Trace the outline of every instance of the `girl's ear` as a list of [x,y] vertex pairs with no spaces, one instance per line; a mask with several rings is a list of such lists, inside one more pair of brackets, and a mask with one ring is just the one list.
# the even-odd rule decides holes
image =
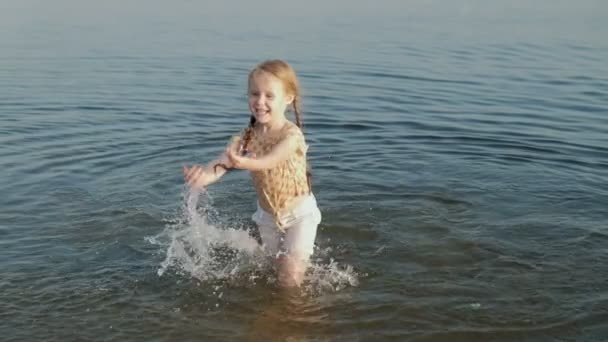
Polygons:
[[295,98],[295,96],[293,95],[286,95],[285,100],[286,98],[286,104],[292,104]]

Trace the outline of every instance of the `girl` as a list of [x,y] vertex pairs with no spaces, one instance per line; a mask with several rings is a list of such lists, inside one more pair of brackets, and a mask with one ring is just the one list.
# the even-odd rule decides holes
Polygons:
[[[189,185],[195,188],[201,188],[217,181],[231,168],[249,170],[257,193],[257,211],[251,216],[258,226],[264,249],[278,260],[279,281],[282,286],[300,286],[313,251],[317,228],[321,220],[321,215],[311,189],[310,174],[307,169],[307,146],[301,129],[300,98],[299,84],[294,70],[286,62],[279,60],[269,60],[258,65],[248,75],[248,102],[251,115],[249,125],[240,137],[235,137],[220,157],[204,166],[184,167],[184,176]],[[294,109],[296,125],[286,118],[285,112],[289,105]]]

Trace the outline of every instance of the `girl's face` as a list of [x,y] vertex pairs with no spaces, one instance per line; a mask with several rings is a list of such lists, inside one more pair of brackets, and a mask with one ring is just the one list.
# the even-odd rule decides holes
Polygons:
[[285,111],[288,105],[291,104],[294,98],[293,95],[286,94],[282,81],[270,73],[263,71],[257,71],[252,75],[249,85],[248,104],[251,112],[259,123],[264,124],[275,122],[284,119]]

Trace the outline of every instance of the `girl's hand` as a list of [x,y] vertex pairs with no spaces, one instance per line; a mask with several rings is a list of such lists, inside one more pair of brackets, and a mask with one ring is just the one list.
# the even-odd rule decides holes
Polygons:
[[183,168],[183,172],[185,180],[192,188],[200,189],[205,187],[211,183],[215,180],[215,172],[212,170],[208,170],[202,166],[196,165],[191,167],[185,166]]
[[233,144],[226,149],[225,154],[228,158],[232,167],[239,169],[250,169],[250,164],[252,159],[255,158],[255,153],[247,156],[242,156],[242,151],[239,144]]

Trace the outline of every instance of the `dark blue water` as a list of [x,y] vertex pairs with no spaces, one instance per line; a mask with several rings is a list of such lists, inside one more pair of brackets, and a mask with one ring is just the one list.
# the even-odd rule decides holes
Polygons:
[[[244,5],[214,5],[182,1],[172,5],[137,1],[96,4],[63,0],[53,5],[32,1],[0,3],[0,270],[0,338],[5,341],[293,340],[536,341],[608,341],[608,91],[608,7],[601,1],[486,4],[475,0],[446,5],[437,1],[331,4],[316,2],[290,5],[273,1]],[[181,165],[207,162],[249,121],[245,96],[247,70],[265,58],[287,59],[299,73],[304,92],[304,122],[314,179],[314,189],[323,214],[313,265],[304,288],[288,292],[277,289],[270,266],[256,254],[256,230],[250,219],[256,201],[246,173],[232,172],[206,193],[190,193],[183,188]]]

